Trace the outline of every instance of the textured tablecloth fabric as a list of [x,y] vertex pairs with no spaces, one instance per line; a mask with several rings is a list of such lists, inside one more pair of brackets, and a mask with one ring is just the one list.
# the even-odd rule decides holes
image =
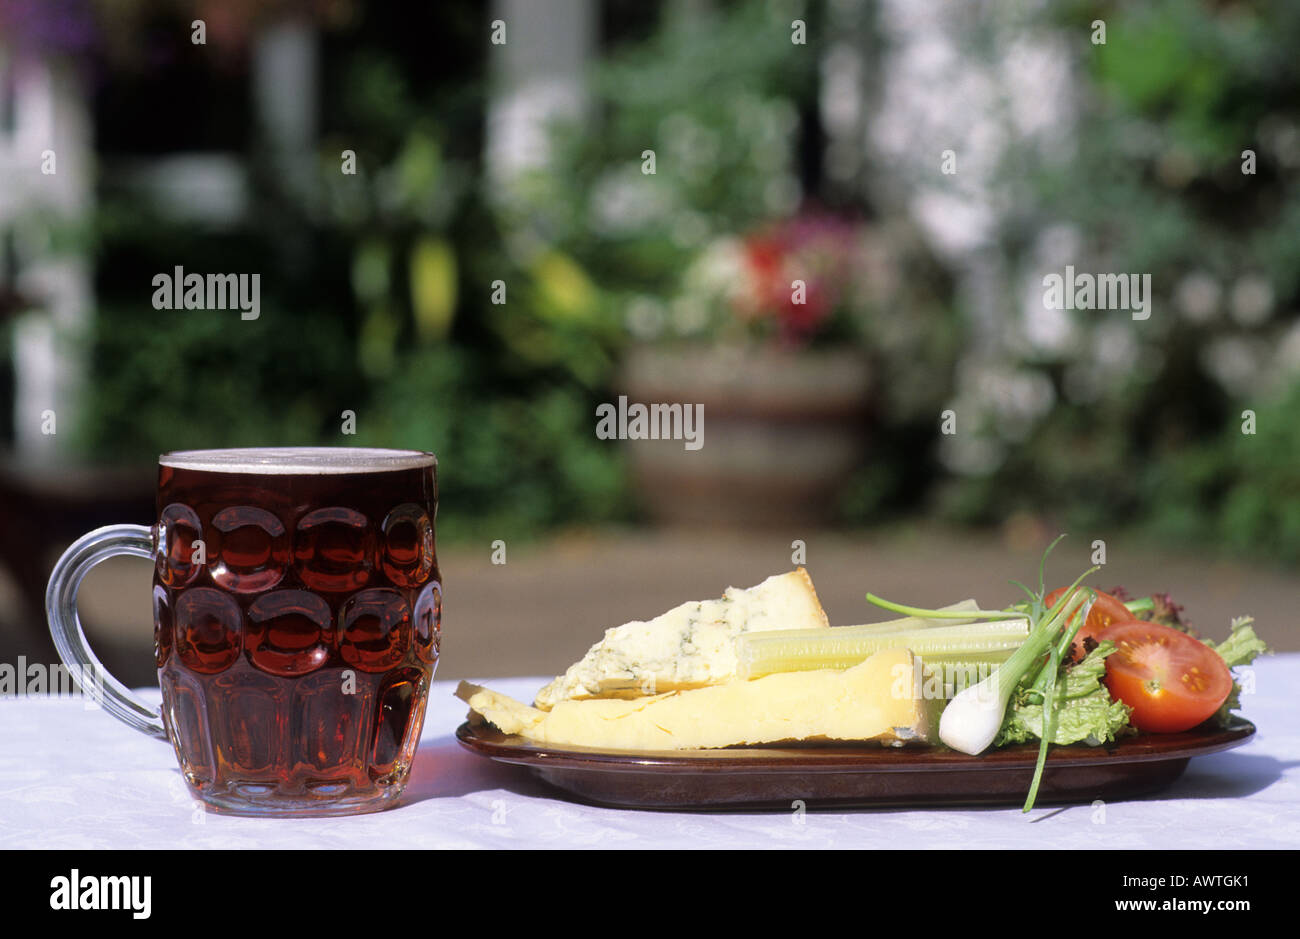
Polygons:
[[[0,846],[11,848],[453,848],[1017,848],[1208,849],[1300,847],[1300,737],[1296,694],[1300,684],[1300,653],[1261,658],[1254,667],[1254,692],[1243,697],[1243,713],[1259,727],[1254,739],[1236,750],[1194,758],[1182,778],[1158,795],[1095,806],[1045,807],[1024,815],[1016,808],[886,809],[707,813],[622,810],[574,803],[520,767],[501,765],[461,749],[452,735],[466,715],[466,706],[452,695],[455,682],[434,682],[419,750],[407,791],[395,807],[376,814],[320,819],[259,819],[217,815],[203,810],[183,784],[171,748],[70,697],[16,697],[0,700]],[[526,701],[549,677],[485,680],[481,682]],[[153,703],[160,697],[154,689],[138,692]]]

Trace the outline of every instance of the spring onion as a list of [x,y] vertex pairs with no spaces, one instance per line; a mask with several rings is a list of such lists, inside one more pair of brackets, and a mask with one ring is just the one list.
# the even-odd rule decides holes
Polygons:
[[1031,628],[1027,639],[1002,665],[985,680],[958,693],[944,710],[940,720],[939,736],[941,741],[956,750],[973,755],[981,753],[991,745],[1001,726],[1010,697],[1030,669],[1038,665],[1041,657],[1050,650],[1054,652],[1058,633],[1087,599],[1087,592],[1072,588],[1049,610],[1043,613]]
[[1054,663],[1051,659],[1043,665],[1031,683],[1027,692],[1027,700],[1033,703],[1041,703],[1047,700],[1051,693],[1050,687],[1053,681],[1053,677],[1060,668],[1060,663],[1065,660],[1072,644],[1082,625],[1086,621],[1096,599],[1096,592],[1086,589],[1086,596],[1079,615],[1074,617],[1063,631],[1053,649],[1055,656]]
[[1154,597],[1149,596],[1125,602],[1124,605],[1129,612],[1135,614],[1154,609]]

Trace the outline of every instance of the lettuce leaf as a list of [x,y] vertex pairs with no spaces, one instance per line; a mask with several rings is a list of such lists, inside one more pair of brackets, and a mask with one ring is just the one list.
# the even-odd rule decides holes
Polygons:
[[[1218,653],[1230,669],[1239,666],[1249,665],[1258,655],[1271,653],[1265,643],[1257,637],[1253,629],[1253,616],[1234,617],[1230,625],[1230,636],[1223,642],[1217,645],[1210,639],[1201,640],[1209,647]],[[1240,708],[1240,698],[1241,688],[1234,675],[1232,690],[1222,706],[1209,720],[1221,727],[1227,726],[1232,718],[1231,712]]]
[[[1105,671],[1105,657],[1115,652],[1114,642],[1105,641],[1093,648],[1082,661],[1066,667],[1055,692],[1056,723],[1050,743],[1067,744],[1082,742],[1097,745],[1114,740],[1121,735],[1132,731],[1129,722],[1130,707],[1119,701],[1112,701],[1108,690],[1102,682]],[[1044,713],[1044,704],[1031,703],[1023,687],[1013,695],[994,745],[999,746],[1041,739]]]

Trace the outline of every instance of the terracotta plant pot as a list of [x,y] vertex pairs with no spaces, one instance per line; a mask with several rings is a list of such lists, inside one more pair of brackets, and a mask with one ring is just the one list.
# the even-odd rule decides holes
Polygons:
[[802,351],[763,347],[685,347],[636,348],[624,361],[621,385],[629,403],[703,405],[703,432],[699,449],[688,449],[682,440],[626,440],[640,502],[654,520],[665,523],[734,527],[785,527],[823,523],[832,515],[840,487],[863,459],[870,375],[865,359],[854,350]]

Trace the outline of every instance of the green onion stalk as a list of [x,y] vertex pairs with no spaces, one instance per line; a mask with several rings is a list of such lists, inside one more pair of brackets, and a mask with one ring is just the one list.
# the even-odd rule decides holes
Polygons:
[[[1043,655],[1048,654],[1044,692],[1049,696],[1053,692],[1060,659],[1056,641],[1062,628],[1089,599],[1089,591],[1077,589],[1077,582],[1057,603],[1034,623],[1026,640],[1006,661],[984,680],[959,692],[945,708],[940,720],[939,736],[941,741],[953,749],[972,755],[981,753],[990,746],[1000,730],[1011,695],[1028,672],[1039,665]],[[1054,657],[1058,668],[1050,667]]]

